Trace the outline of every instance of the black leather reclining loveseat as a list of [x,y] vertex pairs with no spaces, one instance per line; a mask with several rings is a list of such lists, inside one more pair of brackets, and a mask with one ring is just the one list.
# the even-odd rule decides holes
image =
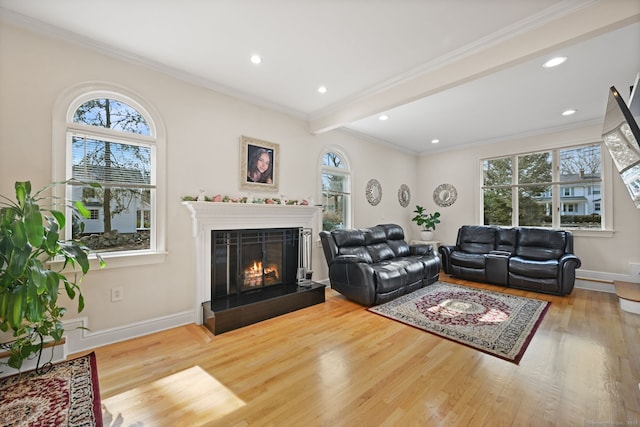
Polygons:
[[443,271],[456,277],[470,280],[559,295],[569,295],[575,284],[575,270],[581,266],[581,261],[573,253],[573,234],[568,231],[522,227],[504,228],[492,226],[482,226],[464,225],[459,230],[455,246],[440,246],[439,251],[442,257]]
[[326,260],[329,267],[329,276],[331,287],[348,298],[367,306],[375,305],[386,302],[437,281],[441,267],[441,262],[436,252],[431,245],[410,246],[404,239],[403,229],[397,224],[382,224],[370,228],[338,230],[329,232],[323,231],[320,235]]

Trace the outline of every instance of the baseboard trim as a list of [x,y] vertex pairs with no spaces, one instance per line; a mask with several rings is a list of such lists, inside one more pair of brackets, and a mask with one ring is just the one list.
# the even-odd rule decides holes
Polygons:
[[138,337],[188,324],[193,323],[193,312],[191,310],[134,323],[113,328],[96,331],[91,331],[87,316],[63,321],[67,342],[65,348],[67,354],[71,354]]

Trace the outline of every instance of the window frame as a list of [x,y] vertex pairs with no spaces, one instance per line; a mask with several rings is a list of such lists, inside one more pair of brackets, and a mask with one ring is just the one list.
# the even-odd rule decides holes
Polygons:
[[[512,158],[513,180],[517,180],[517,156],[552,151],[552,168],[553,176],[551,186],[557,185],[558,191],[553,191],[553,206],[562,209],[560,202],[560,188],[562,183],[556,181],[559,164],[559,153],[564,150],[568,150],[593,145],[599,145],[601,154],[601,169],[600,202],[601,228],[594,229],[580,228],[566,228],[566,230],[571,231],[574,236],[599,237],[612,237],[614,232],[613,215],[613,183],[614,171],[613,162],[602,141],[585,140],[567,144],[543,145],[532,151],[514,152],[485,157],[478,157],[478,177],[477,196],[478,203],[477,224],[484,224],[484,173],[483,166],[485,161],[504,158]],[[519,186],[512,181],[511,186],[512,192],[513,210],[516,212],[518,199],[517,194]],[[552,229],[565,229],[560,226],[560,218],[558,208],[553,217]],[[517,221],[513,215],[511,226],[515,226]]]
[[[159,263],[166,259],[166,180],[164,170],[166,166],[166,133],[158,111],[140,95],[126,88],[112,84],[88,82],[74,86],[59,96],[54,105],[52,135],[52,169],[54,182],[63,182],[70,173],[71,165],[70,159],[71,141],[74,136],[98,137],[133,144],[153,144],[151,163],[155,185],[155,212],[152,213],[155,229],[151,236],[150,248],[145,250],[121,251],[99,253],[106,262],[106,268],[112,268]],[[109,98],[125,103],[139,112],[146,118],[150,131],[150,136],[103,128],[74,122],[73,115],[82,104],[95,98]],[[70,193],[67,185],[58,185],[53,188],[54,195],[61,200],[68,200]],[[91,254],[90,259],[93,264],[99,265],[95,255]],[[65,234],[67,240],[71,235],[71,229],[66,229]],[[58,206],[57,209],[64,210],[64,206]]]
[[[347,201],[345,208],[347,212],[343,215],[346,221],[344,225],[344,229],[352,228],[353,220],[353,173],[351,170],[349,159],[342,148],[335,146],[324,147],[320,154],[318,164],[318,189],[319,199],[322,200],[322,210],[320,230],[323,230],[324,208],[324,204],[322,175],[326,173],[345,176],[347,178],[348,192],[345,192]],[[338,168],[324,165],[324,157],[330,153],[334,153],[341,157],[344,164],[344,168]]]

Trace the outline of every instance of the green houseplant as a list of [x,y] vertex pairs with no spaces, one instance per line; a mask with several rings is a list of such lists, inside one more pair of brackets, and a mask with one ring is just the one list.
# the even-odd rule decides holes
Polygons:
[[[432,232],[436,229],[436,225],[440,223],[440,219],[441,214],[439,212],[429,213],[425,212],[425,208],[419,205],[416,205],[416,209],[412,212],[416,214],[412,219],[421,229],[424,232]],[[432,236],[425,239],[426,240],[430,240]]]
[[[12,331],[14,340],[4,346],[10,353],[7,365],[19,370],[24,360],[41,351],[43,338],[51,337],[55,342],[62,339],[63,331],[61,319],[67,309],[58,305],[58,297],[62,283],[67,296],[72,300],[78,298],[78,312],[84,309],[84,300],[78,284],[90,267],[88,256],[89,249],[77,242],[60,240],[60,234],[67,221],[64,213],[45,206],[41,206],[41,202],[52,199],[43,195],[54,183],[31,195],[31,182],[15,182],[15,201],[0,195],[0,331],[5,332]],[[86,217],[90,214],[80,201],[74,205],[75,211]],[[54,269],[50,261],[60,260],[59,269]],[[70,273],[62,272],[68,265],[75,271]]]

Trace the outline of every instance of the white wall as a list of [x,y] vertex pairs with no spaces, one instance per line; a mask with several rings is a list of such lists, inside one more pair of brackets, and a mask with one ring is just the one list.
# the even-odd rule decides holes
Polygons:
[[[489,145],[468,147],[463,150],[452,152],[445,152],[420,158],[418,164],[418,187],[419,193],[417,202],[422,203],[430,210],[440,210],[442,223],[437,229],[436,238],[448,244],[455,244],[458,227],[463,224],[477,224],[482,219],[479,205],[480,191],[478,183],[481,178],[480,159],[526,152],[533,150],[546,149],[567,145],[601,141],[601,124],[576,129],[536,136]],[[613,233],[586,233],[574,232],[574,248],[576,255],[582,260],[582,266],[577,276],[601,280],[627,279],[616,275],[629,275],[629,262],[640,263],[640,209],[635,208],[620,178],[613,172],[611,178],[613,194],[606,195],[603,191],[603,197],[612,197],[612,208],[609,214],[613,214]],[[432,199],[433,188],[442,183],[449,183],[454,185],[458,191],[458,198],[455,204],[446,208],[437,207]],[[604,153],[605,161],[611,163],[608,153]]]
[[[86,316],[93,335],[103,331],[105,337],[125,337],[118,330],[135,324],[138,332],[153,329],[153,321],[192,311],[195,270],[194,243],[188,211],[180,203],[182,195],[196,195],[201,188],[208,194],[245,195],[239,188],[240,136],[245,135],[280,144],[280,193],[289,198],[303,198],[311,195],[319,201],[317,171],[320,154],[325,146],[339,146],[348,156],[354,172],[354,226],[367,226],[385,222],[398,222],[407,229],[414,199],[406,209],[398,204],[397,191],[402,183],[416,189],[417,160],[415,156],[341,132],[311,136],[306,122],[194,85],[153,70],[94,52],[77,45],[2,24],[0,31],[0,194],[12,196],[14,180],[31,180],[35,189],[52,181],[52,108],[57,99],[68,89],[84,82],[103,81],[122,86],[138,94],[159,111],[167,134],[167,165],[159,171],[167,177],[167,255],[164,262],[152,265],[92,270],[82,283],[87,308],[80,316]],[[383,186],[383,197],[379,206],[373,207],[366,202],[364,192],[369,178],[377,178]],[[321,248],[315,247],[313,265],[316,280],[326,278],[326,267]],[[110,302],[111,287],[123,286],[124,300]],[[76,317],[71,304],[66,318]],[[145,329],[140,325],[150,321],[152,325]]]

